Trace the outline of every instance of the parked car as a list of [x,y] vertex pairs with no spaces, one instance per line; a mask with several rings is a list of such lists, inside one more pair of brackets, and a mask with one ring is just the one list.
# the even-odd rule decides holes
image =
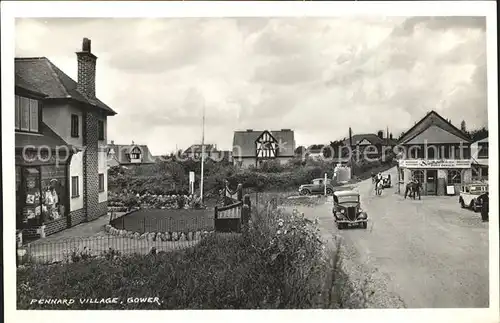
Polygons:
[[362,210],[360,206],[360,196],[358,192],[352,191],[338,191],[333,193],[333,213],[338,229],[343,229],[348,227],[351,225],[361,225],[365,230],[367,227],[368,217],[367,213]]
[[474,212],[478,212],[481,208],[485,193],[488,194],[488,185],[483,183],[474,183],[472,184],[465,184],[461,186],[459,198],[459,202],[462,208],[471,208]]
[[[311,184],[308,184],[300,185],[299,190],[299,194],[301,195],[320,194],[324,194],[325,188],[324,178],[318,178],[313,180]],[[333,184],[331,179],[327,179],[326,186],[326,191],[327,195],[331,195],[334,191],[334,189]]]

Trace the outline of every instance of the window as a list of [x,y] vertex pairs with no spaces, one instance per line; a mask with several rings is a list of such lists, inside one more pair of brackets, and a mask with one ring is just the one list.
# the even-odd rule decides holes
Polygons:
[[15,129],[23,131],[38,132],[39,130],[39,102],[40,101],[16,95],[15,98]]
[[455,145],[451,147],[451,149],[453,153],[453,158],[456,159],[466,159],[470,158],[470,146],[465,146]]
[[79,137],[79,116],[74,114],[72,114],[71,117],[71,137]]
[[141,152],[139,148],[135,147],[134,150],[133,148],[130,154],[130,158],[133,159],[140,159],[141,157]]
[[104,174],[99,174],[99,192],[104,192],[105,188],[104,190]]
[[412,178],[420,183],[424,183],[424,171],[422,170],[417,170],[412,172]]
[[39,126],[38,119],[39,121],[38,112],[38,102],[39,101],[30,99],[30,131],[36,132],[40,131],[39,130],[38,124]]
[[436,159],[438,156],[438,148],[435,146],[428,146],[427,149],[427,159]]
[[462,181],[461,175],[461,171],[459,170],[449,170],[448,172],[447,179],[448,185],[456,184],[460,184]]
[[488,174],[488,166],[484,167],[481,168],[481,173],[482,177],[486,177],[490,176]]
[[98,120],[98,140],[103,140],[105,139],[104,132],[104,121],[100,120]]
[[15,98],[15,129],[20,129],[20,125],[21,121],[20,119],[21,115],[20,108],[20,97],[16,95]]
[[448,159],[450,159],[450,147],[448,145],[444,145],[440,147],[441,151],[441,158]]
[[77,176],[72,176],[71,179],[71,196],[72,198],[79,197],[79,177]]
[[478,146],[479,149],[478,154],[478,158],[488,158],[489,156],[488,147],[488,143],[479,143]]

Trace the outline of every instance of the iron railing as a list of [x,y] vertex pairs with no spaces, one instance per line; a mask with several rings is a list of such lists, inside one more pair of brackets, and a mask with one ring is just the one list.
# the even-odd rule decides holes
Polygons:
[[171,251],[181,250],[195,246],[201,239],[204,234],[194,235],[190,235],[184,234],[181,239],[181,233],[177,235],[176,240],[167,240],[166,233],[150,233],[138,239],[124,236],[115,236],[103,234],[99,236],[67,238],[63,239],[53,239],[39,240],[25,245],[17,249],[18,264],[30,263],[35,264],[44,264],[64,262],[74,262],[82,259],[96,257],[107,257],[115,255],[147,254],[152,252]]

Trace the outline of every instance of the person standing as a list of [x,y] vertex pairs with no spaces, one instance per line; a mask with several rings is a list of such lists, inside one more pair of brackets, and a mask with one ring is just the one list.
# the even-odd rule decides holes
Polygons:
[[483,198],[481,209],[481,217],[483,222],[488,222],[489,220],[489,198],[488,194],[484,194],[482,200]]

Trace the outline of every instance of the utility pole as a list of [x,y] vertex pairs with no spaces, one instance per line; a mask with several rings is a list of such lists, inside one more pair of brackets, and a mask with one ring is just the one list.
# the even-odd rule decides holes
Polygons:
[[204,142],[205,122],[205,99],[203,99],[203,110],[202,129],[202,134],[201,153],[201,167],[200,186],[200,196],[201,202],[203,205],[203,193],[204,173]]

